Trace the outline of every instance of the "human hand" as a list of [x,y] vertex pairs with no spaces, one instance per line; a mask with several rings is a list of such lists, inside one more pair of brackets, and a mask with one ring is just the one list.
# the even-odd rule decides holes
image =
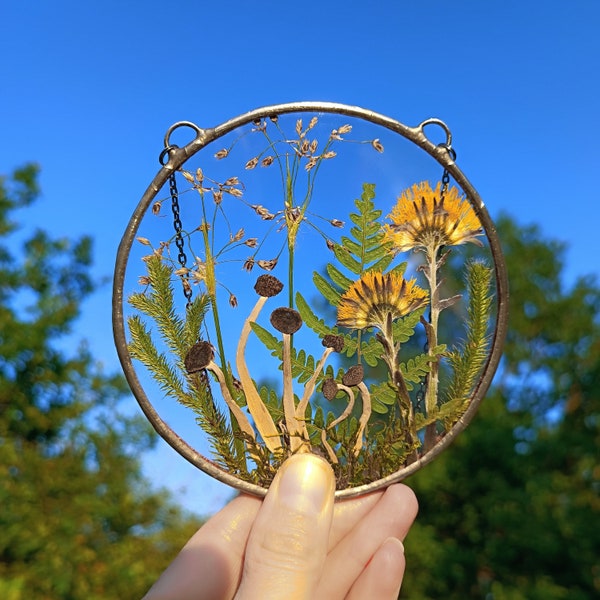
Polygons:
[[214,516],[195,534],[145,597],[144,600],[286,600],[397,599],[405,567],[404,549],[402,543],[417,513],[417,501],[411,489],[400,484],[357,498],[334,503],[335,480],[330,464],[313,454],[298,454],[288,459],[279,470],[264,500],[241,494]]

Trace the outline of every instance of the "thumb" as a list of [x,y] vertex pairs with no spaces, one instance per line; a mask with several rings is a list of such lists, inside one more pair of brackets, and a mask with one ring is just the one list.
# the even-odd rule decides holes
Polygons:
[[236,598],[240,600],[260,598],[264,600],[289,599],[307,599],[311,597],[319,581],[326,556],[334,503],[335,477],[329,464],[317,456],[307,453],[292,456],[281,466],[272,483],[252,528],[248,541],[241,583]]

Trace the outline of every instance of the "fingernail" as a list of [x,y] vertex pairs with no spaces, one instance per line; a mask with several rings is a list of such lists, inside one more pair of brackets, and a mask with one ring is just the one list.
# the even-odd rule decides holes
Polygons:
[[293,455],[282,465],[278,473],[278,491],[279,500],[289,506],[306,513],[322,513],[333,500],[335,489],[335,477],[329,464],[322,459],[309,453]]

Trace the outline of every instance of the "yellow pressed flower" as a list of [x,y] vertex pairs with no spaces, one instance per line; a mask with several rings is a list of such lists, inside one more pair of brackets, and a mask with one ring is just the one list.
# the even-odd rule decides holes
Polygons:
[[402,275],[393,272],[385,274],[377,272],[367,272],[346,291],[338,303],[337,325],[353,329],[362,329],[368,327],[378,327],[381,331],[385,330],[390,322],[426,305],[428,301],[428,292],[416,285],[416,279],[406,280]]
[[415,248],[430,249],[463,244],[468,242],[483,245],[476,237],[482,235],[483,231],[479,220],[469,202],[462,197],[456,187],[449,187],[441,200],[441,182],[433,190],[428,182],[421,182],[404,191],[388,217],[393,223],[384,225],[385,240],[392,243],[395,249],[402,252]]

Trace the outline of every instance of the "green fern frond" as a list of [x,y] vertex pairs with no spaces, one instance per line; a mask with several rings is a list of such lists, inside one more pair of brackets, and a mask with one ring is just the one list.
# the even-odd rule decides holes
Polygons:
[[329,277],[333,283],[339,287],[342,293],[346,291],[352,284],[353,280],[347,277],[336,267],[330,263],[326,265],[326,271]]
[[313,272],[313,281],[315,286],[322,295],[332,306],[336,306],[339,304],[340,300],[342,294],[335,288],[321,275],[317,272]]
[[302,295],[298,292],[295,297],[296,303],[296,308],[301,316],[304,324],[305,324],[320,337],[330,334],[338,335],[339,333],[337,327],[333,326],[333,327],[327,325],[323,319],[321,319],[316,315]]
[[419,384],[431,370],[431,363],[437,362],[440,356],[445,352],[446,345],[439,345],[432,349],[432,354],[424,353],[418,355],[399,365],[399,368],[409,390],[413,389],[412,383]]

